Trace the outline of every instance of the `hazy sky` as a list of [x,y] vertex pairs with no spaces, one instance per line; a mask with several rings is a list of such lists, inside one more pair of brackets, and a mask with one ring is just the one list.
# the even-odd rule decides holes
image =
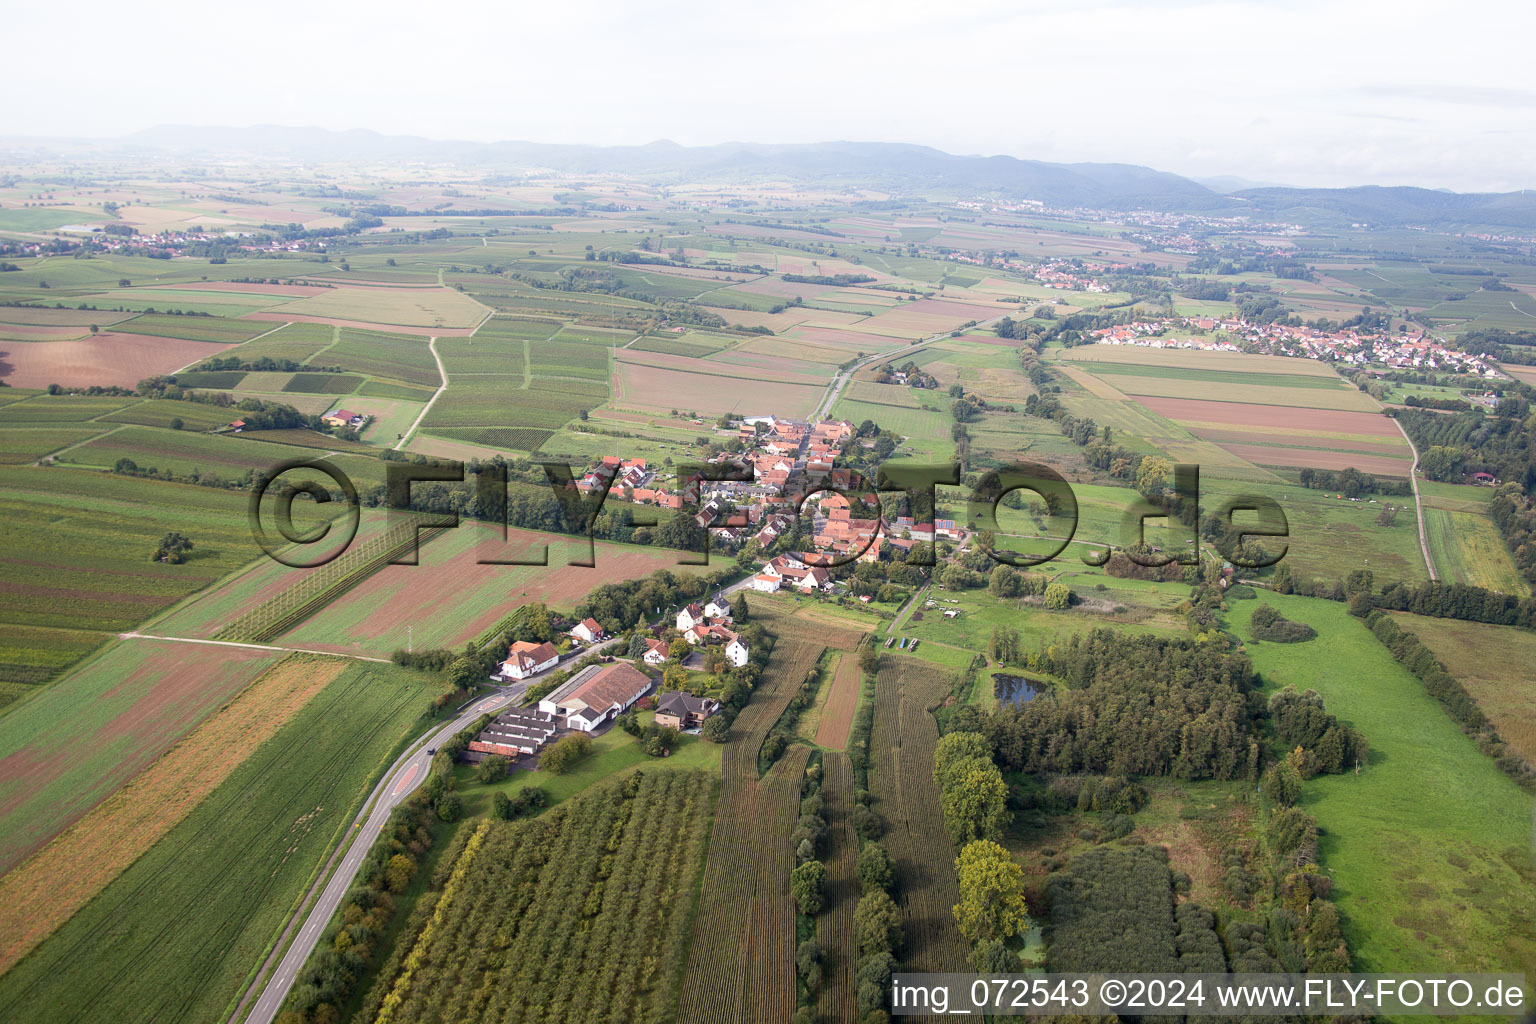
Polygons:
[[272,0],[238,6],[168,0],[148,6],[79,0],[11,6],[7,14],[6,74],[12,100],[0,106],[0,134],[114,136],[162,123],[314,125],[450,138],[598,143],[867,140],[923,143],[958,153],[1006,154],[1047,160],[1132,162],[1194,176],[1228,175],[1297,185],[1412,184],[1470,190],[1536,188],[1536,4],[1395,0],[1196,3],[994,0],[702,2],[396,3],[391,0]]

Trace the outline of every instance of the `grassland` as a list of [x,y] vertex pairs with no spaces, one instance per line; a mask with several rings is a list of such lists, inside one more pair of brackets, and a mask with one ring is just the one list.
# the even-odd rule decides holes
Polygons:
[[1508,594],[1525,595],[1530,589],[1519,573],[1507,548],[1490,519],[1481,514],[1430,507],[1424,510],[1424,521],[1432,558],[1441,578],[1449,582],[1462,583]]
[[341,287],[321,290],[319,294],[283,304],[272,309],[269,315],[278,317],[309,316],[345,321],[411,327],[461,329],[473,327],[487,312],[486,308],[467,295],[445,288],[400,288]]
[[1536,692],[1529,683],[1529,666],[1536,663],[1536,633],[1499,626],[1401,613],[1394,615],[1401,626],[1419,637],[1468,691],[1483,712],[1492,720],[1501,737],[1530,761],[1536,764]]
[[1263,594],[1259,601],[1232,602],[1229,620],[1240,637],[1249,637],[1247,619],[1261,602],[1272,603],[1287,617],[1315,627],[1320,639],[1308,644],[1249,644],[1249,653],[1269,688],[1290,685],[1322,693],[1328,710],[1362,731],[1371,745],[1371,762],[1360,774],[1322,775],[1305,784],[1300,806],[1316,817],[1322,834],[1321,862],[1334,878],[1333,893],[1357,969],[1367,971],[1504,970],[1529,972],[1536,963],[1536,921],[1528,911],[1536,897],[1536,873],[1530,842],[1530,797],[1478,750],[1407,670],[1340,603]]
[[28,957],[0,979],[0,1018],[19,1023],[103,1017],[126,1024],[220,1019],[304,891],[314,871],[339,838],[367,791],[412,729],[429,695],[416,674],[381,664],[349,667],[239,766],[183,820]]

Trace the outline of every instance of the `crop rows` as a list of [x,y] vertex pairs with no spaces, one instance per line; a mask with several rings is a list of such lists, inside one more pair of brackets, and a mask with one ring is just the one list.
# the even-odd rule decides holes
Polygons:
[[857,949],[854,928],[854,912],[860,889],[855,869],[859,842],[852,825],[853,799],[853,781],[851,764],[846,753],[827,751],[823,757],[822,793],[828,833],[822,859],[827,871],[823,909],[817,920],[817,939],[823,950],[822,982],[818,1004],[821,1019],[828,1021],[850,1021],[856,1018],[854,972]]
[[134,399],[94,396],[35,396],[27,400],[13,403],[0,407],[0,425],[63,424],[77,424],[101,415],[115,411],[133,403]]
[[794,744],[761,780],[756,773],[761,744],[825,649],[821,641],[780,636],[752,699],[735,719],[724,755],[724,776],[710,844],[710,852],[678,1018],[690,1022],[783,1021],[793,1014],[796,992],[794,972],[795,910],[788,889],[788,876],[795,863],[789,839],[798,815],[801,783],[811,748]]
[[478,333],[472,338],[439,339],[437,350],[450,377],[456,381],[462,374],[499,374],[516,375],[524,373],[526,341],[517,338],[483,337]]
[[[278,637],[418,544],[415,522],[400,522],[356,545],[334,560],[307,572],[297,583],[226,624],[215,635],[215,639],[261,643]],[[440,531],[421,535],[423,544]]]
[[113,331],[198,341],[225,343],[237,343],[246,341],[273,329],[270,323],[245,321],[213,316],[188,316],[157,314],[144,314],[114,327]]
[[262,357],[303,362],[311,358],[317,352],[331,343],[336,329],[329,325],[300,322],[295,322],[259,339],[245,344],[236,353],[240,358],[253,361]]
[[534,374],[581,377],[599,380],[606,378],[608,371],[608,351],[604,348],[593,344],[545,341],[533,343],[531,350],[531,364]]
[[518,451],[532,452],[538,450],[547,439],[555,434],[554,430],[522,427],[458,427],[454,428],[430,428],[429,434],[450,439]]
[[341,328],[338,342],[322,352],[311,361],[317,365],[332,366],[423,385],[438,385],[440,379],[425,337],[348,328]]
[[870,789],[873,807],[886,820],[885,844],[896,864],[897,886],[903,913],[906,965],[911,971],[964,971],[969,947],[955,925],[951,908],[960,901],[955,875],[948,867],[955,853],[944,827],[938,789],[932,778],[934,749],[938,739],[937,724],[928,709],[944,699],[949,686],[943,669],[908,657],[885,655],[877,677],[871,749]]
[[292,378],[282,388],[282,392],[341,395],[350,394],[363,379],[359,376],[347,374],[301,372],[293,374]]
[[576,798],[539,821],[491,824],[464,872],[456,871],[398,977],[379,982],[392,986],[376,1024],[416,1024],[468,1020],[499,1024],[526,1022],[658,1022],[670,1019],[688,927],[688,908],[703,849],[713,782],[705,772],[664,770],[634,775]]

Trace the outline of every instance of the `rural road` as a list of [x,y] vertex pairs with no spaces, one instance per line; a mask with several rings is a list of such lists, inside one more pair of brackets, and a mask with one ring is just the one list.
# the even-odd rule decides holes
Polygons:
[[[840,371],[830,384],[828,390],[810,418],[813,423],[828,416],[837,398],[858,371],[874,363],[888,360],[896,362],[906,355],[951,337],[951,332],[945,331],[925,339],[921,339],[900,350],[890,350],[865,357]],[[971,329],[988,327],[1015,311],[1011,311],[983,321],[978,321]]]
[[1413,461],[1410,471],[1410,480],[1415,499],[1417,525],[1421,549],[1429,577],[1433,582],[1439,579],[1430,551],[1425,530],[1422,506],[1417,478],[1417,472],[1419,461],[1419,454],[1411,439],[1396,417],[1391,417],[1413,452]]
[[[246,1018],[252,1024],[270,1024],[274,1021],[291,987],[352,884],[363,861],[393,812],[426,778],[432,756],[426,753],[469,725],[482,714],[516,703],[526,688],[526,682],[478,701],[452,721],[427,734],[399,757],[373,791],[342,844],[350,843],[330,878]],[[259,976],[252,987],[262,984]],[[231,1019],[239,1019],[239,1009]]]

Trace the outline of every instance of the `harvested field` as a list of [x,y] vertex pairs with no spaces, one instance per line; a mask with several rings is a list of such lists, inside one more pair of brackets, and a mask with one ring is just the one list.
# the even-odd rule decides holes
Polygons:
[[818,746],[839,749],[846,747],[849,732],[858,703],[860,691],[861,674],[856,658],[846,654],[840,661],[836,675],[829,684],[830,689],[818,720],[815,741]]
[[0,378],[12,387],[43,388],[55,383],[70,387],[85,387],[91,385],[131,387],[146,377],[171,373],[198,360],[226,351],[231,345],[138,334],[106,332],[78,341],[35,342],[7,345],[0,353]]
[[773,383],[722,375],[704,374],[621,362],[615,374],[619,385],[611,404],[619,408],[666,411],[672,409],[685,409],[712,416],[730,412],[758,415],[769,413],[789,417],[807,417],[823,395],[824,387],[819,385]]
[[1190,428],[1218,428],[1234,426],[1272,428],[1296,428],[1303,421],[1308,432],[1398,438],[1402,437],[1390,419],[1373,412],[1310,409],[1303,413],[1274,405],[1161,397],[1137,397],[1137,401],[1153,411]]
[[1221,447],[1239,457],[1259,465],[1338,470],[1352,467],[1364,472],[1379,475],[1406,478],[1412,465],[1411,455],[1405,448],[1403,458],[1310,448],[1297,448],[1275,445],[1225,443]]
[[896,894],[903,913],[906,969],[925,972],[964,971],[969,947],[956,926],[951,907],[959,902],[958,884],[952,866],[954,851],[943,824],[939,792],[931,774],[938,729],[928,709],[943,699],[949,688],[943,668],[902,655],[885,654],[877,677],[869,781],[872,805],[888,824],[883,840],[896,865]]
[[1107,362],[1183,368],[1209,368],[1271,373],[1298,374],[1337,378],[1330,366],[1314,360],[1295,357],[1183,349],[1153,349],[1134,346],[1092,345],[1078,347],[1061,352],[1061,358],[1080,363]]
[[[387,565],[284,635],[285,642],[340,653],[358,653],[383,657],[406,644],[408,625],[417,647],[461,647],[519,605],[537,600],[567,610],[599,584],[642,577],[661,567],[680,573],[688,568],[678,565],[679,553],[670,549],[597,543],[593,568],[568,564],[586,556],[585,541],[565,535],[511,529],[505,547],[496,528],[482,523],[465,523],[420,548],[420,565]],[[478,558],[537,558],[544,544],[549,544],[548,566],[477,564]]]
[[323,290],[315,286],[245,282],[230,282],[206,281],[167,286],[169,288],[189,290],[245,293],[293,297],[297,298],[312,296]]
[[234,648],[198,648],[195,653],[182,643],[136,639],[120,643],[0,719],[0,811],[8,825],[0,839],[0,870],[11,869],[156,759],[277,659],[273,652]]
[[423,328],[472,329],[486,314],[488,309],[468,296],[451,288],[356,288],[344,286],[332,289],[314,289],[311,295],[267,311],[285,318],[300,316],[334,317],[343,320]]
[[295,655],[269,670],[192,733],[0,881],[0,975],[56,929],[182,819],[287,720],[346,668],[346,661]]
[[[910,338],[881,333],[876,321],[866,319],[848,327],[830,328],[807,325],[797,327],[788,332],[788,337],[818,344],[833,346],[835,350],[844,351],[844,359],[851,358],[859,352],[872,353],[910,344]],[[862,327],[867,324],[876,324],[868,330],[853,330],[854,326]]]
[[732,372],[726,367],[742,367],[747,375],[783,381],[789,375],[804,378],[816,378],[823,382],[829,381],[836,373],[836,365],[822,362],[807,362],[787,357],[735,350],[716,353],[706,358],[702,365],[707,368],[717,368],[722,372]]
[[1275,443],[1282,442],[1299,447],[1320,447],[1353,452],[1412,458],[1408,444],[1400,438],[1394,443],[1388,438],[1378,441],[1357,440],[1353,435],[1332,435],[1315,433],[1304,428],[1222,429],[1189,427],[1190,432],[1201,438],[1225,445],[1229,443]]

